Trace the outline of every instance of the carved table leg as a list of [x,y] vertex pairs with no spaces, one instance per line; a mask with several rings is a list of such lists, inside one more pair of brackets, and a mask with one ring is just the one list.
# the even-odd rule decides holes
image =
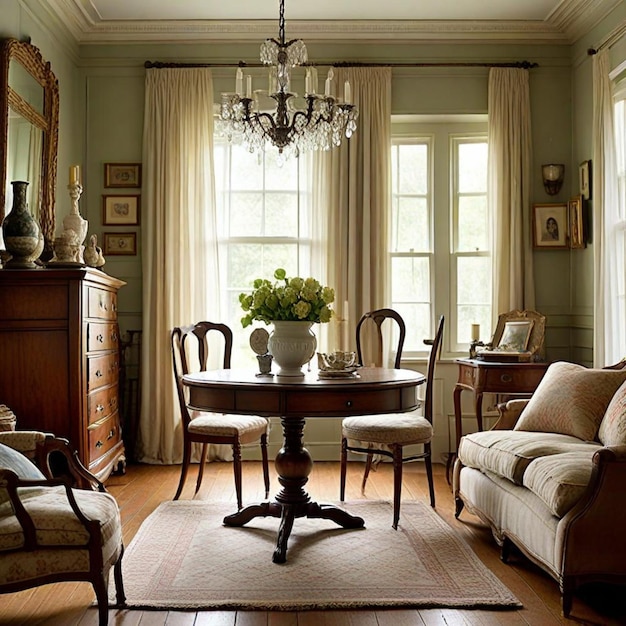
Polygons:
[[228,526],[242,526],[255,517],[280,517],[281,521],[277,537],[277,545],[272,558],[275,563],[285,563],[288,541],[295,519],[301,517],[330,519],[344,528],[364,528],[364,520],[330,504],[323,505],[311,502],[309,495],[304,489],[313,466],[312,458],[302,442],[305,422],[304,418],[281,418],[284,436],[284,443],[275,460],[275,465],[282,488],[275,498],[275,502],[266,502],[247,506],[239,511],[224,518],[223,523]]

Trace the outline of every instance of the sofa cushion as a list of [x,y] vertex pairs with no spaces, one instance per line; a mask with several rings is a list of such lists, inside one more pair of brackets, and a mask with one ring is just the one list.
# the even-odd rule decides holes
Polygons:
[[[34,463],[21,453],[6,445],[0,443],[0,468],[4,468],[13,471],[19,478],[29,480],[43,480],[46,478],[42,473],[34,464]],[[0,487],[0,503],[6,502],[9,498],[6,488]]]
[[606,446],[622,445],[626,444],[626,382],[624,382],[612,398],[600,425],[598,436],[600,442]]
[[595,446],[588,446],[589,450],[580,450],[537,458],[529,464],[523,476],[523,485],[536,494],[557,517],[562,517],[579,501],[588,485],[593,467],[592,459],[597,449]]
[[544,376],[516,424],[515,430],[550,432],[573,436],[590,442],[596,438],[601,421],[614,394],[626,379],[626,370],[589,369],[573,363],[555,362],[549,366]]
[[553,433],[495,430],[466,434],[461,440],[458,456],[463,465],[492,473],[510,480],[518,485],[522,484],[524,473],[532,460],[542,456],[581,451],[593,454],[601,444],[583,442],[572,436]]

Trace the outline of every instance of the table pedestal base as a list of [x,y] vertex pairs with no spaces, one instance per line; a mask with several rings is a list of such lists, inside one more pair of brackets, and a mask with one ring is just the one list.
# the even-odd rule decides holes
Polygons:
[[356,529],[364,527],[364,520],[348,513],[335,505],[312,503],[308,494],[303,488],[307,481],[313,465],[312,459],[307,449],[303,447],[302,440],[305,421],[303,418],[281,418],[284,437],[284,445],[278,453],[275,462],[279,482],[283,487],[274,502],[267,502],[246,506],[241,510],[224,518],[223,523],[228,526],[242,526],[256,517],[274,517],[281,518],[277,539],[277,545],[272,558],[274,563],[285,563],[288,541],[295,519],[300,517],[328,519],[345,528]]

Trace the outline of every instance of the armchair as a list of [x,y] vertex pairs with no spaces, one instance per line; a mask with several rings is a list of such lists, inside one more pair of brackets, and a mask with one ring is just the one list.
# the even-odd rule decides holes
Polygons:
[[[10,593],[49,583],[67,581],[86,581],[92,583],[98,604],[100,626],[108,625],[108,590],[109,572],[113,566],[118,606],[125,603],[121,567],[123,547],[120,513],[115,499],[107,493],[103,484],[82,466],[66,440],[36,432],[14,431],[0,434],[0,594]],[[65,475],[55,478],[55,467]]]

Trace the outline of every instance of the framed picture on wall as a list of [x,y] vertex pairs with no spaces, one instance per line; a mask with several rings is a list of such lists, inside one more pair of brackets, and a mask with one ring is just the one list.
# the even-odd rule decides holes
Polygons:
[[133,225],[138,225],[140,216],[140,195],[130,195],[126,196],[118,195],[103,195],[103,224],[108,225],[118,225],[122,226]]
[[124,233],[103,233],[104,255],[127,255],[131,256],[137,254],[137,244],[136,233],[132,232]]
[[545,204],[533,204],[533,237],[534,247],[539,248],[564,249],[569,247],[568,242],[569,215],[568,208],[568,203],[549,203]]
[[581,195],[572,198],[569,202],[569,221],[570,247],[574,249],[585,247],[585,237],[583,217],[583,199]]
[[141,164],[133,163],[104,163],[104,186],[107,188],[137,188],[141,187]]
[[586,160],[581,163],[579,167],[579,188],[580,194],[583,198],[587,200],[591,198],[591,160]]

